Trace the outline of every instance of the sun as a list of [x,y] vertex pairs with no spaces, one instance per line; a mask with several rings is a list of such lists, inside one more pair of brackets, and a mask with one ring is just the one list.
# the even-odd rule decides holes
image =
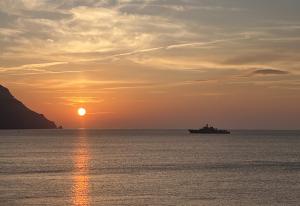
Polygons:
[[78,109],[77,112],[79,116],[85,116],[86,114],[86,109],[82,107]]

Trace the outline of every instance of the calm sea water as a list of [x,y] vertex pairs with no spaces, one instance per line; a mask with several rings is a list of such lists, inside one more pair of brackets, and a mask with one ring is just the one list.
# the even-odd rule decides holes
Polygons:
[[72,205],[76,206],[101,205],[128,205],[132,206],[143,205],[271,205],[300,205],[300,131],[234,131],[232,135],[191,135],[182,130],[147,131],[143,130],[48,130],[28,130],[26,131],[0,131],[0,205],[7,206]]

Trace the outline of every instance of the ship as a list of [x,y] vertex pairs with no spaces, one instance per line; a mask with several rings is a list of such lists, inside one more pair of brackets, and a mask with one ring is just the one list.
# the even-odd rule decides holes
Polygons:
[[189,129],[189,132],[193,134],[230,134],[230,131],[221,129],[213,128],[215,127],[210,126],[207,124],[206,126],[200,129]]

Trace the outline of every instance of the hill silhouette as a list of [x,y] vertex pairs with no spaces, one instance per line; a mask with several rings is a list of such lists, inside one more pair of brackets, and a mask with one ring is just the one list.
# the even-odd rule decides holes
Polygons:
[[8,89],[0,85],[0,129],[56,129],[57,127],[54,122],[48,120],[43,114],[39,114],[33,111],[26,107],[23,103],[19,101],[12,95]]

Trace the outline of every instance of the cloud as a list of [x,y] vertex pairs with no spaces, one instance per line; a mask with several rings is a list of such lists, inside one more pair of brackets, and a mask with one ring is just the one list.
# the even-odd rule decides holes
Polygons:
[[67,96],[65,97],[61,97],[66,105],[72,105],[85,104],[89,103],[90,104],[101,103],[105,100],[101,99],[97,98],[98,97],[81,96],[80,97],[74,96],[76,97],[72,96]]
[[[76,1],[73,7],[61,9],[59,5],[47,7],[46,0],[43,4],[38,1],[23,1],[23,4],[15,2],[15,7],[11,7],[6,11],[10,14],[14,14],[15,18],[11,18],[12,22],[6,27],[0,29],[0,45],[4,54],[9,57],[13,56],[17,53],[19,58],[39,55],[42,58],[51,58],[60,53],[59,61],[62,61],[66,54],[99,52],[108,53],[113,52],[141,50],[153,47],[159,47],[161,43],[168,39],[172,39],[181,38],[182,36],[189,37],[189,35],[183,23],[174,21],[173,19],[162,16],[154,16],[125,13],[116,8],[112,8],[101,6],[94,6],[98,4],[95,4],[83,6]],[[130,3],[130,1],[121,1],[123,4]],[[10,6],[6,0],[7,5],[2,7]],[[29,50],[33,52],[28,53]]]
[[33,70],[37,68],[40,68],[53,66],[58,65],[66,64],[69,62],[48,62],[48,63],[32,64],[23,65],[15,67],[5,67],[7,68],[0,67],[0,71],[4,71],[21,70],[23,69],[28,70]]
[[286,75],[290,73],[287,71],[275,69],[258,69],[254,71],[253,70],[252,75]]
[[[53,78],[60,77],[66,82],[77,85],[93,85],[93,88],[114,89],[127,89],[145,87],[152,87],[152,85],[122,83],[118,84],[107,84],[105,88],[102,83],[88,82],[80,82],[74,83],[70,76],[107,75],[111,79],[118,79],[123,73],[129,76],[127,80],[137,80],[148,81],[149,77],[143,71],[153,74],[160,83],[168,74],[168,78],[171,82],[184,79],[190,81],[194,72],[201,72],[201,78],[225,77],[242,73],[254,75],[284,75],[290,72],[295,75],[299,67],[299,48],[297,43],[299,39],[299,22],[287,19],[277,13],[285,23],[277,23],[272,18],[264,19],[257,24],[251,24],[261,17],[260,11],[250,12],[253,8],[250,4],[243,1],[228,4],[223,2],[188,0],[161,1],[157,0],[89,0],[85,1],[79,0],[1,0],[0,5],[0,59],[1,63],[0,72],[5,75],[7,79],[23,78],[20,82],[24,82],[24,75],[30,78]],[[63,83],[58,85],[70,89],[70,86]],[[271,68],[284,68],[285,71]],[[266,18],[271,16],[269,12]]]
[[97,61],[106,60],[112,58],[122,57],[126,56],[130,56],[147,53],[152,53],[156,51],[164,50],[168,50],[184,48],[206,48],[209,46],[218,44],[223,43],[229,42],[233,42],[237,40],[241,40],[246,38],[243,37],[238,38],[225,39],[210,41],[204,42],[206,41],[198,42],[192,42],[188,43],[174,44],[160,47],[156,47],[143,49],[131,51],[123,53],[120,53],[104,57],[100,58],[92,59],[86,61]]

